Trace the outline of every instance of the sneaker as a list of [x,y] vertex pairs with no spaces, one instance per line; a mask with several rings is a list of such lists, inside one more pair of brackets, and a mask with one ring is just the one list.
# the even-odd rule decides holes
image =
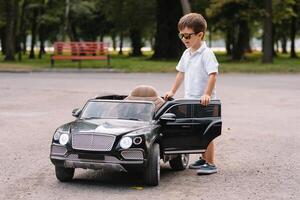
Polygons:
[[189,168],[192,169],[198,169],[207,162],[203,159],[202,158],[198,158],[200,159],[194,162],[194,163],[189,165]]
[[199,175],[206,175],[210,174],[217,173],[217,168],[216,166],[211,164],[205,163],[205,164],[200,166],[200,168],[198,168],[197,173]]

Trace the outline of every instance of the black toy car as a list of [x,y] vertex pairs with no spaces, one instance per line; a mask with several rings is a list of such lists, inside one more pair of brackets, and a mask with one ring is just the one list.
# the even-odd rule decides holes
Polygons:
[[160,108],[155,107],[154,101],[136,100],[124,100],[127,96],[117,95],[107,95],[88,100],[83,109],[73,109],[73,115],[77,120],[63,125],[56,130],[53,137],[51,147],[50,158],[55,167],[56,176],[59,181],[70,181],[73,177],[75,168],[95,169],[99,169],[107,167],[126,171],[133,170],[138,170],[143,172],[145,184],[154,186],[159,184],[160,176],[160,161],[169,162],[172,169],[179,170],[183,170],[187,167],[190,153],[204,153],[209,143],[215,138],[221,134],[222,123],[221,118],[221,104],[219,100],[212,100],[209,105],[205,107],[200,104],[198,100],[189,100],[183,99],[168,101],[163,104]]

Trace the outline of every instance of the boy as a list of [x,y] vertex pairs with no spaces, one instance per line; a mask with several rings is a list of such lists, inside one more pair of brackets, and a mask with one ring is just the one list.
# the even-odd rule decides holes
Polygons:
[[[185,87],[185,94],[184,98],[191,99],[199,99],[202,105],[207,106],[211,99],[216,99],[215,84],[218,71],[218,63],[214,54],[206,45],[205,41],[203,41],[207,25],[206,21],[201,14],[195,13],[190,13],[182,17],[178,23],[179,37],[187,48],[184,52],[176,68],[178,72],[171,90],[165,94],[164,98],[167,99],[173,96],[183,81],[184,79]],[[214,143],[212,140],[202,158],[200,157],[197,161],[188,167],[192,169],[197,169],[197,175],[217,173],[217,169],[214,163],[215,159],[215,148]]]

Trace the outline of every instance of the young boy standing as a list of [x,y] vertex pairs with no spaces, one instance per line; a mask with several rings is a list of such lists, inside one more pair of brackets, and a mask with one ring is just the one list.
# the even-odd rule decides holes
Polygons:
[[[184,52],[176,68],[178,72],[171,90],[165,94],[165,100],[173,96],[176,92],[184,79],[185,90],[184,88],[185,93],[184,98],[191,99],[199,99],[202,105],[207,106],[212,99],[216,99],[215,85],[218,72],[218,67],[219,65],[213,52],[210,48],[208,48],[204,40],[204,37],[207,26],[206,21],[202,15],[197,13],[190,13],[182,17],[178,23],[179,37],[187,48]],[[208,146],[207,150],[200,159],[188,167],[192,169],[197,169],[197,175],[217,173],[217,169],[214,163],[215,161],[215,146],[213,140]]]

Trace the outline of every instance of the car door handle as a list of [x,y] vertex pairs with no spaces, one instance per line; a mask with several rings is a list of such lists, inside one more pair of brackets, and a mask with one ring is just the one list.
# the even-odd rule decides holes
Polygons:
[[187,129],[192,127],[189,125],[182,125],[181,128],[184,128]]

